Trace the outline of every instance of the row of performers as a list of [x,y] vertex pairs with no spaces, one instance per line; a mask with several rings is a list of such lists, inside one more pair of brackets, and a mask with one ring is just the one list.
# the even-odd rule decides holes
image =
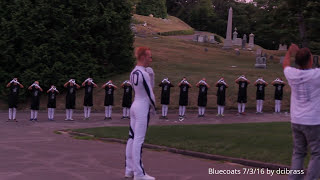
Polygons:
[[[9,105],[9,120],[13,120],[16,121],[16,110],[18,102],[19,89],[24,87],[21,83],[19,83],[17,78],[15,78],[6,85],[10,90],[8,103]],[[63,85],[67,88],[66,99],[66,121],[72,121],[73,109],[75,109],[76,92],[80,87],[75,81],[74,79],[71,79]],[[84,103],[84,119],[89,119],[90,117],[91,108],[93,105],[93,88],[99,87],[93,82],[92,78],[88,78],[81,84],[85,88]],[[239,85],[238,98],[238,115],[245,115],[245,105],[247,101],[247,87],[250,81],[243,75],[238,78],[234,81]],[[37,121],[40,99],[40,95],[43,90],[40,86],[38,81],[36,81],[27,88],[31,91],[32,98],[31,103],[31,114],[30,121]],[[186,107],[188,104],[188,90],[192,87],[185,77],[184,77],[178,85],[180,87],[179,108],[179,120],[183,122],[185,115]],[[101,87],[105,90],[105,99],[104,103],[105,109],[105,120],[111,119],[112,111],[112,107],[114,103],[114,90],[118,88],[110,80]],[[170,88],[174,87],[167,77],[159,85],[162,89],[161,94],[162,114],[160,118],[163,119],[167,119],[168,107],[170,103]],[[199,117],[204,117],[206,105],[207,105],[207,92],[210,87],[207,83],[205,77],[195,85],[199,88],[198,103]],[[124,81],[121,86],[124,89],[122,105],[123,109],[123,119],[130,117],[130,109],[132,102],[132,84],[128,81]],[[222,77],[215,85],[218,88],[217,93],[218,116],[224,116],[225,99],[226,89],[229,87]],[[257,113],[262,113],[265,90],[265,88],[269,84],[260,77],[254,84],[257,88],[256,96],[257,104]],[[282,96],[283,96],[283,88],[286,84],[279,77],[271,83],[275,88],[275,112],[280,112]],[[54,111],[56,107],[56,96],[59,92],[53,84],[47,92],[48,96],[48,120],[54,120]]]

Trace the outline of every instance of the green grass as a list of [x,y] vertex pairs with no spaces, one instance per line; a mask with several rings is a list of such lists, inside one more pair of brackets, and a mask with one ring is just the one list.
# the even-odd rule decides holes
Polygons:
[[[207,153],[212,154],[260,161],[279,164],[290,165],[292,150],[292,138],[290,124],[282,122],[280,123],[257,123],[239,124],[217,125],[188,125],[166,126],[149,126],[147,133],[145,143],[154,144],[181,149]],[[75,131],[95,135],[95,137],[103,137],[123,139],[128,139],[128,127],[98,127],[100,128],[81,129],[73,130]]]
[[184,35],[190,35],[194,34],[194,30],[192,29],[190,30],[183,30],[173,31],[158,33],[160,35],[165,36],[169,36]]

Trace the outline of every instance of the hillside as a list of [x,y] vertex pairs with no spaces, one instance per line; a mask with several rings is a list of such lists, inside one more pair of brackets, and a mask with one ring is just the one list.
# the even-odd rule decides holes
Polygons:
[[[168,16],[168,18],[164,19],[146,16],[142,16],[140,15],[134,14],[133,18],[133,22],[138,32],[138,34],[148,34],[146,35],[154,34],[170,32],[179,31],[183,31],[191,33],[193,33],[193,28],[179,19],[173,16]],[[144,26],[144,23],[146,23],[146,26]]]
[[[192,85],[189,96],[189,100],[190,104],[188,108],[197,108],[197,99],[198,89],[194,86],[202,77],[206,77],[208,82],[211,87],[208,93],[208,108],[216,108],[216,93],[217,89],[214,86],[215,82],[221,77],[225,78],[230,87],[227,90],[227,102],[226,109],[236,109],[237,105],[236,101],[238,88],[234,81],[239,75],[245,74],[251,83],[248,87],[248,99],[247,108],[254,109],[256,103],[255,96],[256,88],[253,84],[257,78],[263,76],[266,81],[270,83],[277,77],[285,78],[277,55],[282,55],[284,52],[274,51],[264,51],[277,57],[272,61],[268,61],[268,69],[258,69],[254,68],[255,60],[255,48],[252,52],[240,50],[241,55],[237,56],[233,50],[227,51],[221,49],[222,44],[218,45],[198,43],[187,40],[164,36],[158,36],[155,38],[152,36],[136,37],[134,46],[146,46],[150,47],[152,51],[153,61],[152,66],[155,72],[156,81],[156,85],[160,83],[162,79],[168,77],[175,87],[172,88],[170,109],[178,107],[179,89],[176,85],[180,82],[181,78],[185,76]],[[99,88],[94,90],[94,105],[93,110],[103,110],[104,94],[104,90]],[[273,97],[274,91],[274,87],[270,85],[266,89],[266,99],[264,105],[264,111],[273,111],[274,103]],[[129,78],[129,71],[127,73],[111,77],[105,80],[112,79],[119,88],[121,83]],[[283,109],[289,110],[289,102],[290,88],[285,85],[284,92],[284,99],[282,105]],[[120,87],[115,93],[115,109],[120,109],[123,91]],[[77,108],[82,109],[84,89],[80,89],[77,94]],[[58,95],[57,104],[57,109],[64,109],[65,99],[65,95]],[[156,97],[157,105],[160,109],[160,89],[157,85],[154,90]],[[41,102],[41,108],[45,110],[47,101],[46,95]],[[30,107],[29,103],[20,104],[19,108],[26,109]],[[166,27],[160,30],[170,30],[175,29],[172,27]],[[0,109],[6,109],[6,104],[1,103]],[[103,83],[97,83],[101,87]],[[81,81],[77,80],[78,84]]]

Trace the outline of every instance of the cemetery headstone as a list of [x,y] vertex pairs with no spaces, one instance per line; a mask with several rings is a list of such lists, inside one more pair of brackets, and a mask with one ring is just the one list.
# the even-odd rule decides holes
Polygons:
[[203,43],[204,41],[204,36],[200,35],[198,38],[198,42],[199,42]]
[[256,62],[255,67],[258,68],[264,68],[265,70],[266,66],[266,58],[264,57],[256,57]]

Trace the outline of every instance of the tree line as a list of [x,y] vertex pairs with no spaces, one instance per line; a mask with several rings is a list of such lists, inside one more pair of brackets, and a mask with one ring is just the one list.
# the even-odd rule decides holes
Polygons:
[[[4,84],[16,77],[26,85],[31,84],[37,79],[47,90],[53,84],[62,86],[66,80],[71,78],[80,79],[86,79],[88,76],[93,77],[98,81],[112,74],[126,72],[130,70],[134,64],[133,51],[133,45],[134,37],[131,31],[130,26],[133,3],[129,0],[124,0],[120,1],[116,0],[44,0],[16,0],[12,1],[0,1],[0,75],[0,81],[3,85],[0,86],[0,95],[2,98],[6,97],[7,91]],[[23,97],[26,97],[26,93],[22,91]]]

